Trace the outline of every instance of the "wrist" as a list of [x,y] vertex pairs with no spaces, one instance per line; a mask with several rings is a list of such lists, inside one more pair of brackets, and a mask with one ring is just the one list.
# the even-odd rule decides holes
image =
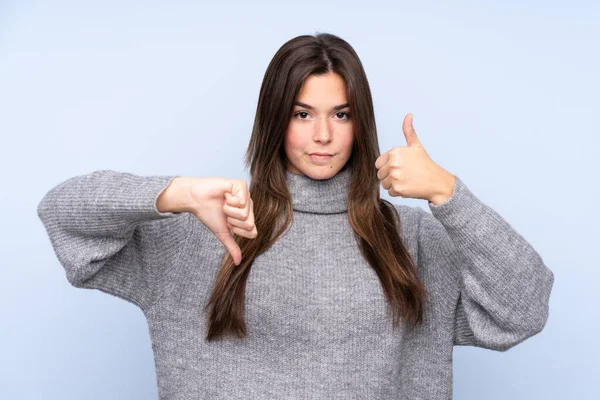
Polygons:
[[451,173],[447,172],[445,178],[440,181],[441,182],[438,187],[439,189],[437,193],[430,197],[429,202],[436,206],[438,206],[448,201],[453,194],[456,181],[456,177]]
[[172,179],[168,186],[164,189],[157,199],[156,203],[156,207],[159,212],[168,212],[179,213],[188,211],[188,200],[189,188],[188,181],[186,177],[179,176]]

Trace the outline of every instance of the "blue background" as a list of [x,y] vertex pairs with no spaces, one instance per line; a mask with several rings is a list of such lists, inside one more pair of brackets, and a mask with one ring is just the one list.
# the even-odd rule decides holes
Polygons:
[[[0,159],[2,223],[0,230],[2,268],[0,274],[0,399],[55,399],[158,398],[149,332],[142,312],[131,304],[101,292],[71,288],[36,213],[36,205],[51,187],[72,176],[102,168],[141,174],[211,176],[249,179],[243,163],[264,70],[277,50],[286,41],[298,35],[330,32],[347,40],[359,54],[371,84],[382,152],[406,143],[400,126],[406,113],[413,113],[416,132],[431,157],[444,168],[461,177],[475,194],[509,221],[536,249],[555,274],[548,325],[541,333],[504,353],[469,347],[454,347],[454,394],[456,399],[598,399],[600,305],[598,247],[598,166],[600,93],[599,66],[600,6],[592,1],[321,2],[201,2],[111,1],[0,1],[0,127],[2,155]],[[428,209],[425,200],[392,198],[382,189],[385,199]]]

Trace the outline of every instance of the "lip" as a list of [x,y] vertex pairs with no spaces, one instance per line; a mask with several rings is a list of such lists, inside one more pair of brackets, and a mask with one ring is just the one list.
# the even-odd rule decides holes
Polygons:
[[328,163],[329,161],[333,156],[333,155],[325,153],[311,153],[309,154],[313,163],[323,165]]

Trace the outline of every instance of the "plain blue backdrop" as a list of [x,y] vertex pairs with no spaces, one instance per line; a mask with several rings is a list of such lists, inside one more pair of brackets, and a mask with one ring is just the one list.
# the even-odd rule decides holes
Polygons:
[[[242,161],[251,130],[261,82],[269,61],[284,42],[298,35],[330,32],[347,40],[359,54],[371,85],[382,152],[406,143],[400,126],[406,113],[413,113],[416,132],[431,157],[444,168],[461,177],[479,198],[496,210],[532,244],[555,275],[548,323],[542,332],[504,353],[463,346],[454,349],[454,393],[456,399],[599,399],[600,353],[597,343],[599,324],[598,202],[600,81],[599,74],[600,7],[593,1],[512,1],[266,2],[94,1],[0,1],[0,79],[1,189],[0,364],[0,399],[157,399],[156,378],[148,329],[142,312],[133,305],[101,292],[70,287],[35,210],[39,201],[50,188],[69,177],[105,168],[147,175],[217,176],[249,179]],[[428,208],[425,200],[390,198],[384,189],[381,195],[393,202]]]

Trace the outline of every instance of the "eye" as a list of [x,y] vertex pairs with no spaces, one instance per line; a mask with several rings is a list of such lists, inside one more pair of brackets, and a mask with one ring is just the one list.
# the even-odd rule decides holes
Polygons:
[[347,118],[342,118],[346,120],[350,119],[351,116],[350,113],[344,112],[338,112],[340,113],[335,114],[339,116],[341,113],[341,115],[345,115],[346,117]]
[[[336,113],[337,117],[342,116],[342,117],[338,119],[344,120],[349,120],[351,117],[350,113],[346,112],[340,112]],[[294,117],[298,118],[299,119],[304,120],[308,119],[305,117],[309,114],[308,113],[303,111],[299,111],[299,112],[294,113]]]
[[[299,111],[301,112],[296,112],[294,115],[294,117],[296,117],[300,114],[308,115],[308,113],[303,111]],[[305,118],[298,118],[301,119],[307,119]]]

